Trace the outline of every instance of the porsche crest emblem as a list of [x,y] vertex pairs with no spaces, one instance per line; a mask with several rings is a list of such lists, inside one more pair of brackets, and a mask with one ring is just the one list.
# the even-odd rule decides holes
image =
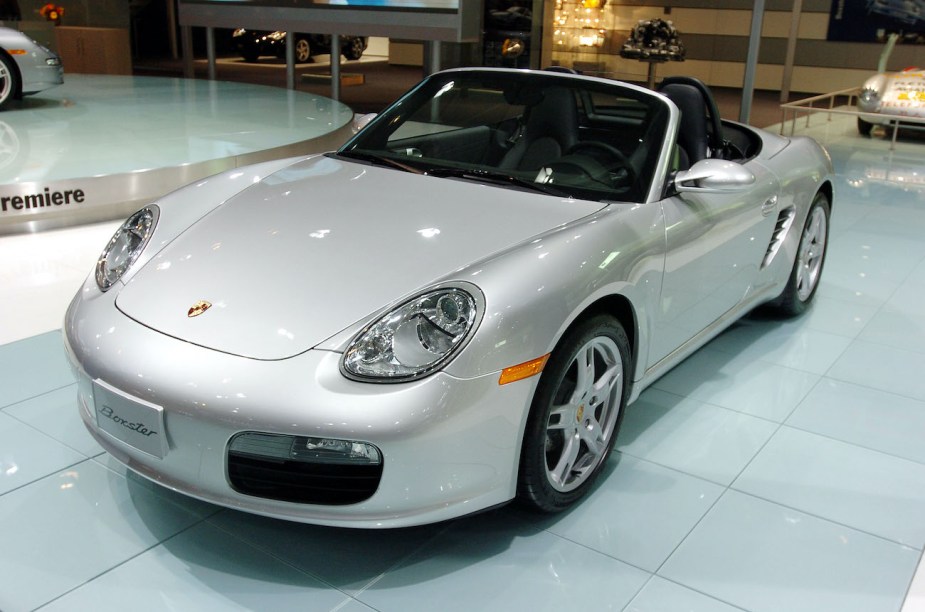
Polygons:
[[200,300],[194,304],[189,309],[187,315],[189,318],[195,317],[200,315],[210,308],[213,305],[209,302],[204,300]]

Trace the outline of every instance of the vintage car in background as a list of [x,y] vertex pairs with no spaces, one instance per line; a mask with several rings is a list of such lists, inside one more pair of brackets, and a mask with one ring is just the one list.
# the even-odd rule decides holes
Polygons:
[[863,135],[869,135],[874,125],[894,125],[902,123],[902,118],[910,118],[925,119],[925,71],[918,68],[910,68],[903,71],[879,73],[865,81],[858,98],[857,109],[862,113],[858,118],[858,131]]
[[63,69],[60,58],[56,54],[17,30],[0,26],[0,110],[5,109],[11,100],[39,92],[63,83]]
[[818,289],[825,257],[833,190],[830,159],[816,141],[803,137],[787,138],[720,119],[708,89],[694,79],[666,78],[659,93],[638,86],[562,72],[469,68],[434,73],[374,118],[337,152],[243,166],[171,193],[135,213],[116,232],[68,309],[64,323],[66,352],[78,381],[78,410],[89,431],[114,458],[158,484],[217,504],[270,516],[319,524],[379,528],[441,521],[516,500],[539,512],[559,512],[586,495],[606,465],[627,405],[659,377],[757,305],[767,305],[789,316],[806,310]]
[[[286,41],[287,33],[280,31],[269,32],[238,28],[232,32],[232,41],[235,48],[247,62],[256,62],[260,56],[273,56],[281,58],[285,58]],[[322,54],[329,54],[331,50],[331,36],[322,34],[300,34],[295,34],[295,62],[300,63],[309,62],[314,55]],[[368,46],[368,37],[346,36],[340,36],[341,52],[347,60],[359,60]]]

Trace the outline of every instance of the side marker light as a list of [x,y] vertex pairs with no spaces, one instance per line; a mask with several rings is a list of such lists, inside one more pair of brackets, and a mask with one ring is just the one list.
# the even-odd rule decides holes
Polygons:
[[521,380],[533,376],[542,372],[551,354],[547,354],[541,357],[513,366],[503,369],[499,379],[499,385],[503,385]]

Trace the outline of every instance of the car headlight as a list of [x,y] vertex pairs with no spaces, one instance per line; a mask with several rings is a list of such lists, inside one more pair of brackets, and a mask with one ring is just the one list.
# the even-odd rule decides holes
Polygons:
[[429,291],[410,300],[392,310],[368,326],[351,342],[344,355],[342,369],[347,376],[362,380],[375,380],[380,382],[403,381],[422,377],[434,371],[449,360],[463,345],[474,329],[479,316],[479,308],[473,295],[461,288],[449,287]]
[[865,88],[859,93],[858,106],[871,109],[877,106],[880,100],[880,92],[872,88]]
[[153,233],[159,214],[159,207],[151,205],[140,210],[129,217],[115,233],[102,252],[97,263],[95,276],[97,284],[102,291],[106,291],[121,278],[137,259],[144,249]]

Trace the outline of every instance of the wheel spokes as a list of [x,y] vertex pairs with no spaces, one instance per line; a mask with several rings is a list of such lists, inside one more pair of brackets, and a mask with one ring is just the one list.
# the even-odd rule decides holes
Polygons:
[[605,447],[606,441],[603,430],[598,422],[595,418],[588,418],[578,429],[578,433],[581,440],[585,443],[589,454],[598,457],[603,454]]
[[575,360],[576,372],[577,376],[575,389],[572,395],[571,403],[578,404],[585,400],[593,389],[595,377],[595,351],[593,346],[589,344],[580,351]]
[[550,478],[556,483],[563,487],[567,485],[570,476],[573,468],[579,455],[580,447],[580,441],[577,434],[566,437],[565,444],[556,466],[550,471]]

